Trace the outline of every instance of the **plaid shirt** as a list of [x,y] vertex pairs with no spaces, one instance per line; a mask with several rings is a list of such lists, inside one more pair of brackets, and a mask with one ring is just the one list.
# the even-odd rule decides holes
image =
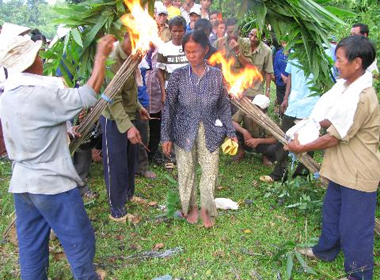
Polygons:
[[204,124],[206,135],[206,146],[210,152],[215,151],[221,144],[225,137],[235,137],[235,130],[232,123],[231,110],[231,106],[228,100],[228,95],[226,90],[223,85],[223,76],[220,70],[216,68],[207,66],[204,74],[201,78],[192,73],[190,64],[177,69],[171,75],[166,91],[166,98],[161,127],[161,142],[171,141],[184,150],[190,151],[196,138],[200,122]]

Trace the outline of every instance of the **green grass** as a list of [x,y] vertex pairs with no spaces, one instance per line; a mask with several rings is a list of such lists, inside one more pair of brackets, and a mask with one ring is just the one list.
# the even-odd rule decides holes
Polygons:
[[[304,243],[318,236],[320,232],[321,215],[319,207],[309,211],[285,207],[299,200],[302,193],[322,199],[323,191],[316,191],[315,183],[301,182],[296,190],[291,190],[288,197],[278,198],[285,188],[277,186],[278,191],[268,191],[277,187],[259,183],[259,176],[270,172],[270,168],[263,167],[258,156],[250,154],[241,164],[230,164],[230,157],[221,156],[220,173],[216,197],[226,197],[240,202],[240,208],[236,211],[220,211],[216,221],[218,226],[208,231],[199,225],[190,225],[180,220],[159,218],[165,212],[155,207],[132,204],[128,204],[128,212],[141,218],[141,222],[135,225],[133,223],[119,224],[112,222],[108,219],[108,208],[101,166],[97,163],[92,169],[91,187],[101,195],[95,202],[86,206],[94,227],[97,240],[96,265],[106,270],[111,279],[152,279],[169,273],[173,278],[194,279],[276,279],[280,274],[282,279],[286,279],[286,260],[283,256],[277,260],[274,257],[287,242]],[[149,201],[155,201],[164,206],[168,190],[173,190],[173,184],[164,176],[168,172],[157,166],[151,166],[158,175],[156,180],[136,178],[136,194]],[[317,272],[317,276],[305,273],[295,259],[291,279],[336,279],[344,274],[342,254],[334,262],[329,263],[306,260],[308,265]],[[8,243],[0,243],[0,279],[19,279],[19,273],[17,248]],[[49,276],[53,279],[72,279],[67,260],[57,260],[57,253],[63,252],[58,241],[51,241]],[[0,231],[4,231],[11,219],[10,215],[13,211],[12,197],[7,191],[9,175],[4,174],[0,182],[0,204],[1,208]],[[139,253],[152,250],[156,243],[163,243],[165,247],[159,251],[180,247],[184,250],[167,258],[158,258],[144,259],[136,257]],[[375,275],[380,275],[380,239],[376,236],[375,247]],[[286,247],[287,252],[293,252],[293,245]]]

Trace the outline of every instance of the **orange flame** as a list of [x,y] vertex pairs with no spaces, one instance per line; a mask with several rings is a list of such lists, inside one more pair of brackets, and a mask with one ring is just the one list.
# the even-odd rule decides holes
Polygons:
[[139,0],[124,0],[124,1],[131,13],[122,17],[121,20],[128,30],[132,45],[132,53],[136,53],[137,50],[144,52],[148,51],[150,48],[150,42],[157,46],[161,46],[164,42],[160,38],[158,34],[158,27],[156,22],[150,15],[147,10],[144,10],[141,5]]
[[216,52],[210,57],[209,62],[214,65],[215,64],[222,64],[222,70],[229,94],[236,98],[240,98],[243,96],[243,92],[247,89],[253,86],[254,84],[263,80],[263,78],[260,72],[256,67],[252,65],[248,65],[239,71],[235,73],[231,70],[232,66],[235,61],[235,58],[225,59],[221,52]]

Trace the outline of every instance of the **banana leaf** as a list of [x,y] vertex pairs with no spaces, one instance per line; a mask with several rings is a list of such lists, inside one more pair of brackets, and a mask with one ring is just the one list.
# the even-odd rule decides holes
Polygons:
[[[348,25],[337,16],[345,16],[353,14],[345,10],[328,6],[324,7],[320,5],[328,5],[330,1],[324,0],[315,1],[311,0],[243,0],[241,6],[250,8],[250,19],[244,21],[244,26],[253,26],[252,23],[259,29],[260,33],[269,29],[274,32],[277,38],[285,38],[288,43],[287,48],[294,50],[290,57],[298,60],[302,68],[308,76],[313,74],[313,81],[310,85],[311,89],[319,94],[323,93],[333,85],[332,75],[330,73],[332,65],[328,66],[332,61],[325,56],[325,49],[329,47],[328,35],[334,32],[337,25]],[[241,14],[247,14],[242,9]],[[264,6],[266,9],[257,8]]]
[[[349,11],[329,6],[329,1],[325,0],[243,0],[239,3],[241,18],[247,18],[243,33],[247,34],[250,28],[256,27],[261,31],[268,29],[269,24],[277,38],[288,38],[288,48],[295,50],[291,57],[297,58],[306,74],[314,76],[313,89],[320,93],[332,86],[330,67],[326,67],[330,61],[324,54],[324,49],[329,46],[328,39],[328,34],[333,33],[336,25],[347,25],[337,17],[350,15]],[[123,14],[128,13],[128,9],[122,0],[90,0],[82,3],[70,5],[66,8],[55,8],[63,16],[54,22],[63,23],[67,26],[73,28],[65,41],[58,40],[56,44],[64,44],[63,53],[54,52],[46,55],[51,59],[61,60],[65,52],[78,52],[73,57],[79,58],[74,64],[76,69],[73,80],[74,84],[77,80],[86,80],[90,75],[93,63],[97,38],[105,34],[113,34],[120,39],[125,29],[119,20]],[[149,11],[153,14],[154,0],[141,1],[143,5],[147,3]],[[51,68],[58,64],[50,62],[47,66],[46,73],[55,72]]]
[[[121,39],[126,28],[120,23],[120,17],[129,11],[123,0],[91,0],[76,4],[68,5],[66,8],[58,7],[54,9],[62,16],[53,22],[57,24],[63,24],[72,30],[63,38],[56,41],[55,45],[41,55],[46,60],[44,71],[46,75],[55,75],[58,67],[64,65],[70,72],[72,79],[67,74],[63,76],[68,85],[74,85],[78,82],[87,81],[92,71],[96,49],[97,39],[106,34],[113,34],[116,38]],[[148,2],[149,9],[153,14],[154,4],[153,0],[141,1],[143,5]],[[107,71],[106,75],[111,75]]]

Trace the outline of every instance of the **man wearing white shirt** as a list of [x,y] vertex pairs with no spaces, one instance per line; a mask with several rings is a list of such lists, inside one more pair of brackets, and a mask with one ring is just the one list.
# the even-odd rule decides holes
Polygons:
[[54,230],[64,249],[75,279],[100,279],[94,268],[93,261],[95,253],[95,236],[77,186],[83,184],[73,165],[67,143],[66,121],[75,117],[81,110],[95,105],[97,101],[96,94],[100,90],[105,74],[105,63],[115,40],[113,36],[108,35],[100,40],[91,77],[85,86],[73,89],[65,88],[61,79],[53,77],[43,77],[43,62],[38,53],[43,41],[33,42],[28,35],[0,39],[0,63],[12,73],[6,81],[4,92],[0,99],[0,113],[4,126],[4,136],[9,158],[13,163],[13,173],[10,183],[9,192],[13,193],[17,218],[16,221],[21,271],[21,280],[46,280],[49,263],[49,239],[50,229]]

